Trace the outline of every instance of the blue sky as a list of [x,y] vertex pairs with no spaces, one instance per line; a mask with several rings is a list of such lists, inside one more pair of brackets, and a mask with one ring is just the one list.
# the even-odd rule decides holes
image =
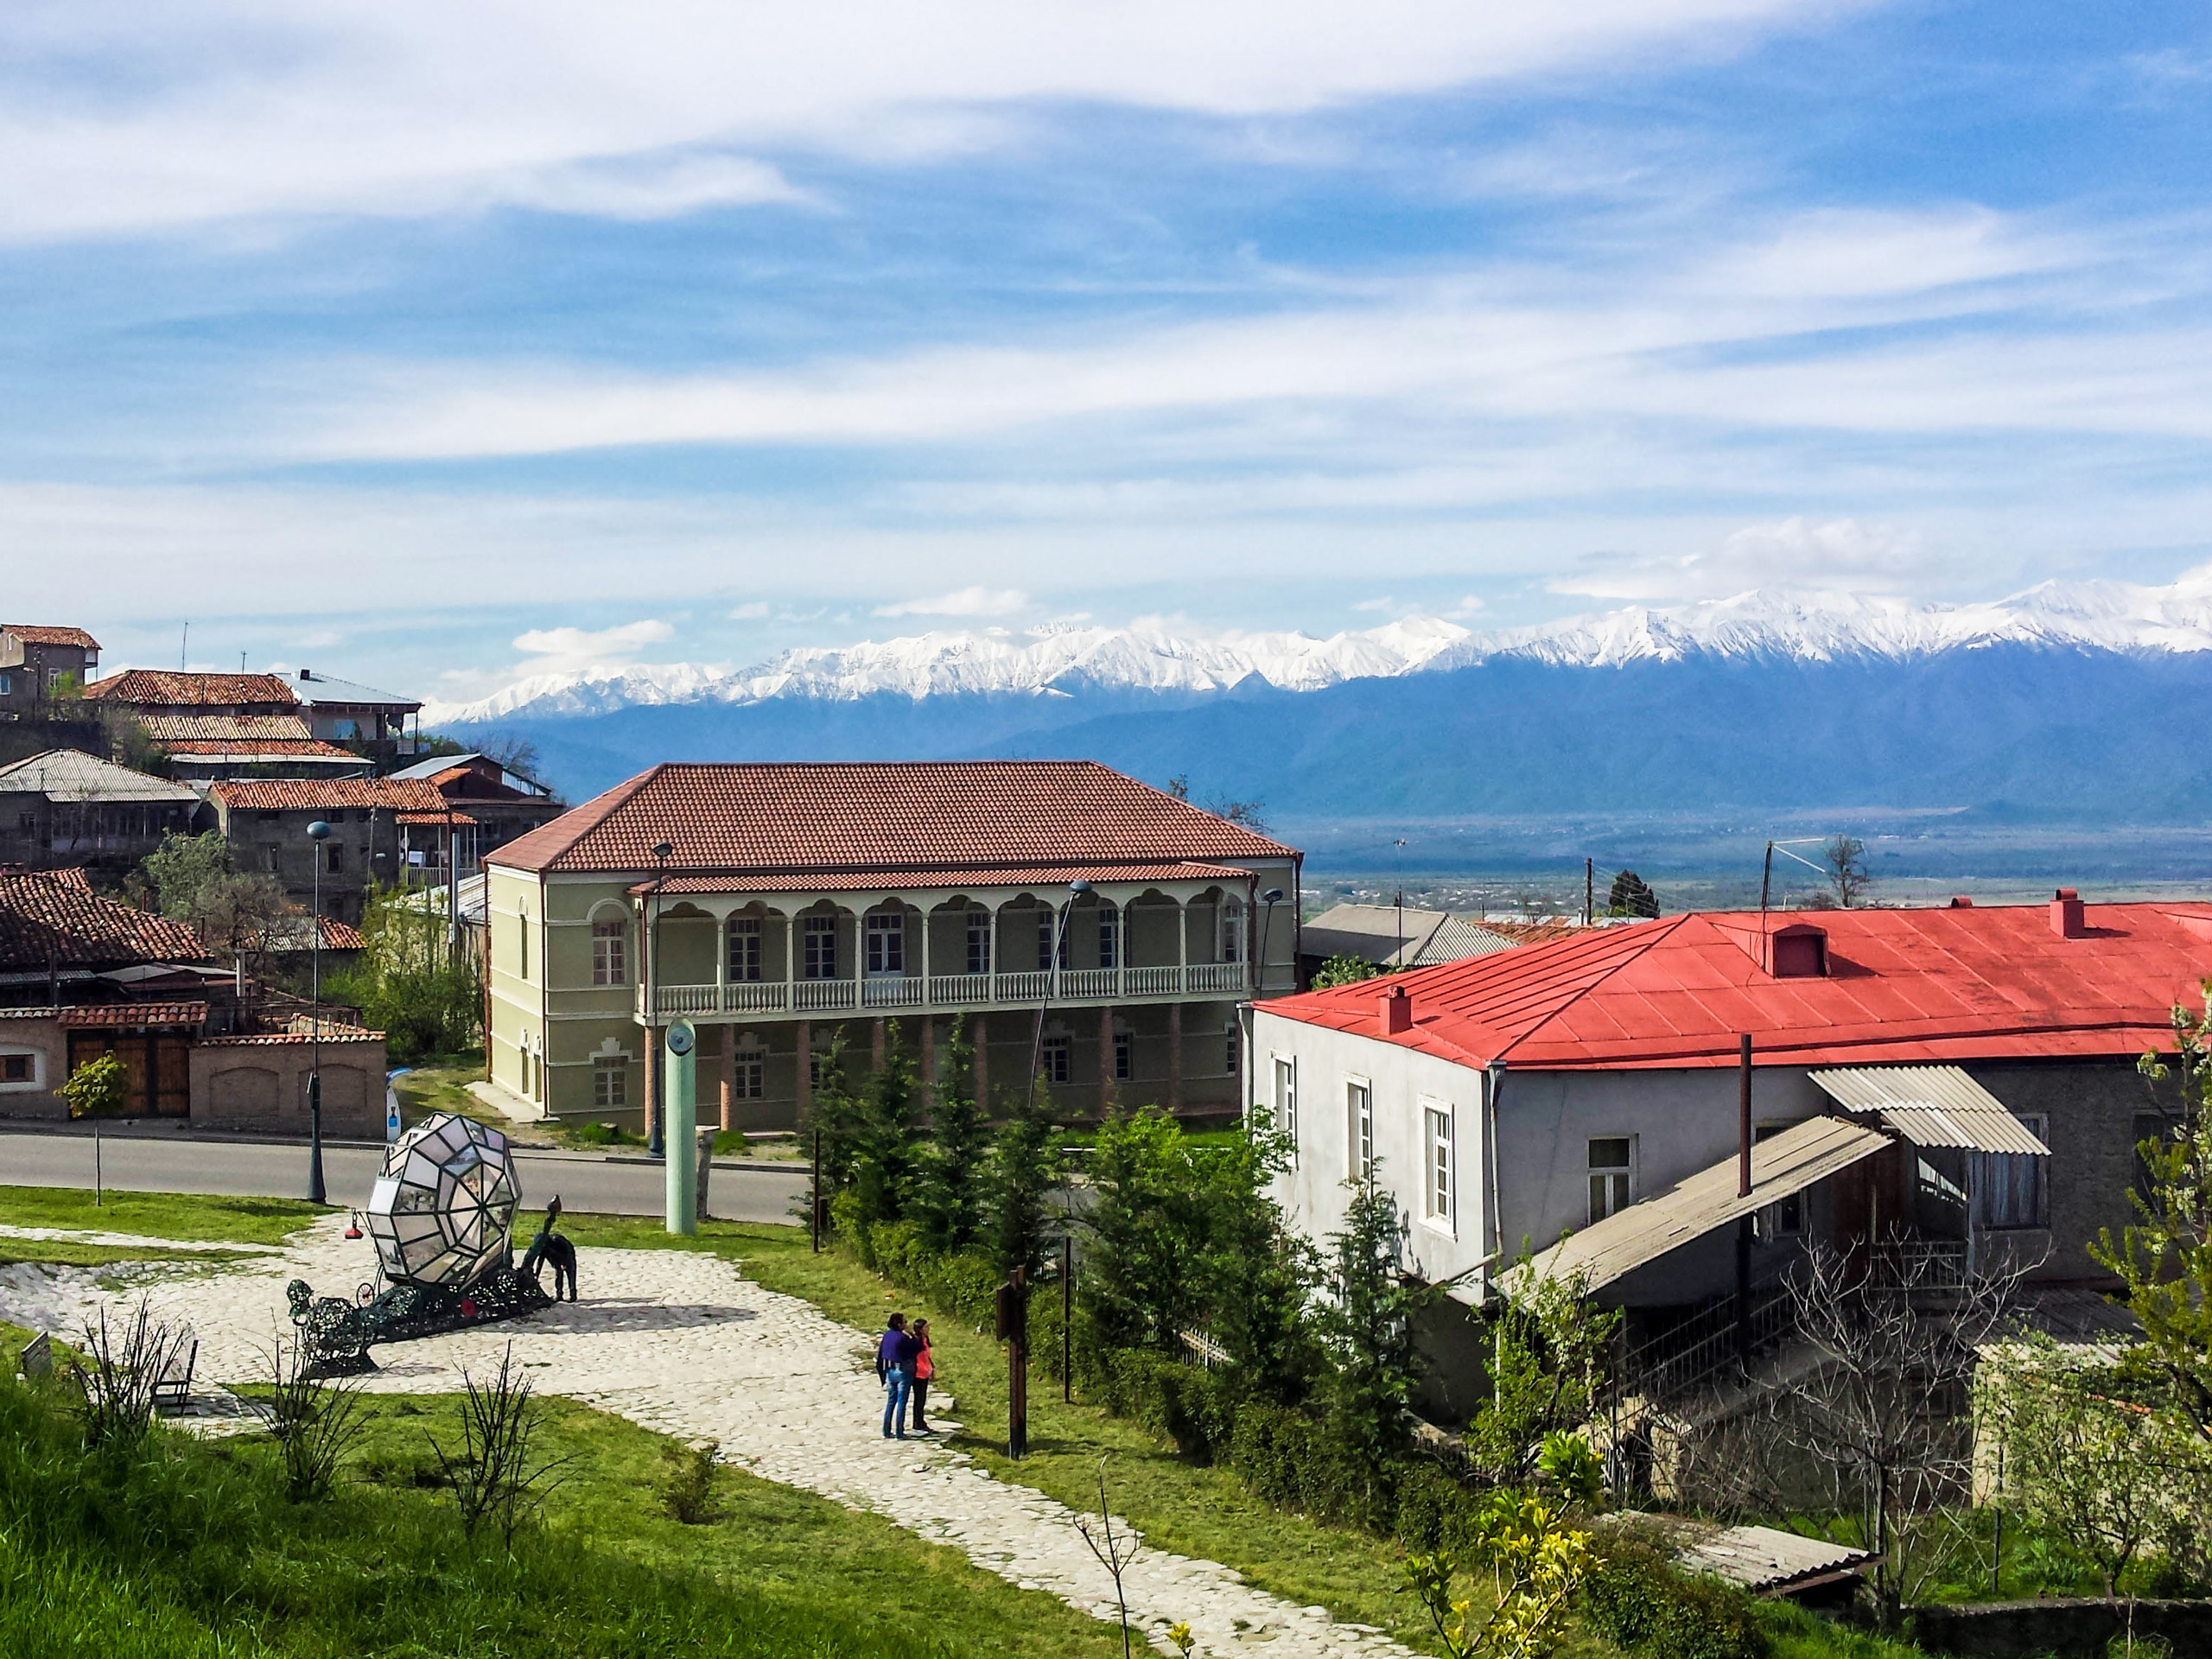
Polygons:
[[1618,0],[1575,6],[853,4],[818,19],[723,5],[144,4],[29,0],[0,11],[0,555],[11,613],[92,626],[115,662],[175,660],[186,618],[197,665],[301,664],[450,696],[584,661],[753,661],[780,647],[945,626],[1177,617],[1192,627],[1341,628],[1414,608],[1493,624],[1781,584],[1967,599],[2059,576],[2163,581],[2211,558],[2212,21],[2202,7]]

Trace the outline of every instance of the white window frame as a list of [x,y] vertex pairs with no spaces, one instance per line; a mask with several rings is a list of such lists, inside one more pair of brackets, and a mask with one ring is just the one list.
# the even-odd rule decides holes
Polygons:
[[1242,963],[1245,958],[1245,907],[1240,900],[1230,899],[1224,901],[1219,912],[1219,960],[1225,963]]
[[593,1058],[593,1091],[594,1110],[625,1110],[628,1109],[628,1059],[626,1056],[598,1055]]
[[1355,1076],[1346,1078],[1347,1141],[1348,1166],[1351,1179],[1363,1182],[1370,1179],[1375,1163],[1372,1083],[1369,1077]]
[[1109,902],[1102,901],[1097,908],[1098,944],[1098,967],[1105,970],[1122,967],[1121,918],[1119,907]]
[[1288,1136],[1294,1154],[1299,1138],[1297,1056],[1277,1053],[1272,1056],[1272,1102],[1276,1131]]
[[1456,1237],[1458,1183],[1456,1163],[1456,1117],[1452,1103],[1424,1096],[1421,1100],[1423,1155],[1423,1224],[1447,1236]]
[[41,1052],[36,1050],[10,1049],[0,1053],[0,1060],[22,1058],[28,1062],[28,1075],[24,1079],[10,1080],[0,1075],[0,1090],[23,1091],[36,1090],[43,1086],[43,1069]]
[[[1626,1132],[1586,1136],[1586,1196],[1592,1199],[1587,1219],[1590,1225],[1624,1210],[1637,1202],[1639,1149],[1637,1135]],[[1599,1142],[1625,1141],[1628,1159],[1624,1166],[1596,1164],[1594,1148]],[[1595,1183],[1603,1178],[1607,1183],[1608,1193],[1605,1215],[1599,1214],[1595,1197]],[[1617,1182],[1622,1191],[1618,1202],[1614,1202],[1611,1191]]]
[[610,917],[603,915],[594,918],[591,924],[592,946],[592,983],[594,988],[627,986],[627,956],[628,930],[626,919],[619,916]]
[[866,973],[869,978],[903,977],[905,973],[904,950],[906,919],[903,912],[870,912],[865,919]]
[[817,982],[836,980],[836,917],[815,915],[803,918],[802,943],[802,974],[806,980]]
[[970,976],[988,975],[993,969],[995,914],[988,910],[970,909],[968,912],[966,943],[967,948],[967,969]]
[[755,1041],[737,1043],[734,1047],[731,1071],[732,1096],[734,1099],[753,1100],[765,1098],[765,1086],[766,1048]]
[[[726,978],[731,982],[759,982],[763,976],[763,927],[759,918],[733,917],[728,921],[725,950]],[[740,950],[740,942],[744,942],[745,950]]]

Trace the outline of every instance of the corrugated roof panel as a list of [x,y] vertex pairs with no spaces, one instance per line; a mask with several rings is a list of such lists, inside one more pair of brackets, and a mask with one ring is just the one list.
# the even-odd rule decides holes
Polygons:
[[1809,1076],[1821,1089],[1848,1111],[1875,1114],[1916,1145],[2046,1156],[2050,1151],[1996,1098],[1965,1072],[1954,1065],[1896,1065],[1814,1071]]

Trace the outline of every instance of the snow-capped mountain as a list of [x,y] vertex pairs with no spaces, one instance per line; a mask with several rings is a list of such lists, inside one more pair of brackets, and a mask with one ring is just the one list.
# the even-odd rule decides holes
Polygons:
[[2049,582],[1995,601],[1946,606],[1843,593],[1764,591],[1668,608],[1632,607],[1515,629],[1477,633],[1444,619],[1413,615],[1381,626],[1318,639],[1303,633],[1170,633],[1153,629],[1093,627],[944,632],[839,646],[799,647],[748,668],[679,664],[592,668],[530,677],[478,701],[426,705],[425,722],[448,726],[589,717],[634,708],[677,704],[751,705],[790,699],[830,702],[972,696],[1074,696],[1103,691],[1200,696],[1252,684],[1296,692],[1510,659],[1561,667],[1599,667],[1700,658],[1822,663],[1863,658],[1907,658],[1999,645],[2071,646],[2119,652],[2212,651],[2212,567],[2159,588],[2109,582]]

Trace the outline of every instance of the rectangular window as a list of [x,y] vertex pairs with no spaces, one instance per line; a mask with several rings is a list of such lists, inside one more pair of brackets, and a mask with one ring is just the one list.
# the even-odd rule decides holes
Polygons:
[[33,1057],[28,1054],[10,1054],[0,1058],[0,1081],[10,1083],[27,1083],[34,1080]]
[[594,1103],[596,1109],[620,1109],[627,1106],[628,1061],[622,1057],[598,1057],[594,1061]]
[[984,975],[992,972],[992,931],[994,918],[989,912],[971,910],[968,912],[966,933],[966,971],[970,975]]
[[1349,1167],[1353,1179],[1364,1181],[1371,1175],[1374,1162],[1371,1090],[1366,1082],[1353,1082],[1347,1084],[1347,1108],[1349,1145]]
[[809,980],[829,980],[837,978],[836,940],[836,919],[833,917],[815,916],[805,918],[804,931],[804,977]]
[[[1778,1238],[1802,1236],[1805,1196],[1802,1192],[1783,1197],[1763,1211],[1757,1224],[1758,1236],[1764,1242],[1771,1242]],[[1758,1126],[1754,1134],[1755,1143],[1764,1142],[1789,1127],[1785,1123]]]
[[735,1052],[733,1063],[732,1088],[733,1097],[740,1099],[760,1099],[765,1097],[765,1050],[754,1047],[740,1046]]
[[[1989,1229],[2035,1228],[2047,1225],[2047,1159],[2033,1154],[1973,1154],[1979,1166],[1975,1172],[1976,1224]],[[2028,1131],[2047,1145],[2047,1118],[2040,1115],[2018,1114],[2019,1121]]]
[[756,918],[734,918],[728,924],[728,979],[733,982],[753,982],[762,978],[762,950],[761,923]]
[[1245,940],[1244,908],[1240,903],[1225,903],[1220,910],[1220,960],[1224,963],[1236,963],[1243,961]]
[[1274,1061],[1274,1107],[1276,1129],[1290,1137],[1294,1147],[1298,1135],[1295,1061],[1294,1058],[1278,1057]]
[[1424,1193],[1427,1219],[1447,1229],[1452,1223],[1452,1206],[1455,1197],[1452,1142],[1452,1117],[1449,1109],[1426,1105],[1423,1111],[1426,1145]]
[[1113,1076],[1116,1081],[1124,1082],[1133,1079],[1133,1037],[1129,1032],[1118,1031],[1114,1033],[1113,1053]]
[[1589,1222],[1593,1224],[1626,1208],[1632,1199],[1634,1136],[1597,1137],[1588,1140]]
[[1102,903],[1097,910],[1098,944],[1098,967],[1102,969],[1116,969],[1121,966],[1121,923],[1117,906]]
[[1039,912],[1036,967],[1039,971],[1049,970],[1053,965],[1053,951],[1056,935],[1058,938],[1062,967],[1065,966],[1066,941],[1064,936],[1060,936],[1058,925],[1058,912],[1048,907]]
[[626,984],[626,922],[619,918],[595,921],[593,925],[592,951],[592,982],[594,986],[620,986]]
[[526,913],[518,915],[518,976],[527,981],[530,973],[528,920]]
[[332,874],[341,873],[343,866],[343,848],[336,842],[327,842],[327,870]]
[[878,914],[867,917],[866,944],[867,973],[872,976],[899,976],[904,974],[903,950],[905,923],[903,913]]
[[1064,1034],[1046,1036],[1042,1046],[1041,1071],[1046,1082],[1056,1084],[1065,1084],[1071,1080],[1071,1039]]
[[0,674],[0,696],[9,696],[12,694],[12,681],[10,677],[5,674]]

